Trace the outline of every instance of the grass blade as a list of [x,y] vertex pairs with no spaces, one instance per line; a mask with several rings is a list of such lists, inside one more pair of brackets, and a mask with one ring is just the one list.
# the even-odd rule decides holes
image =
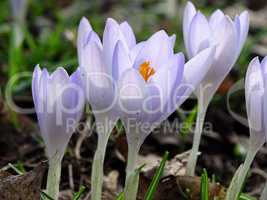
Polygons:
[[124,192],[121,192],[116,199],[117,200],[124,200],[125,199],[125,195]]
[[208,200],[209,198],[209,182],[207,173],[206,169],[204,169],[202,174],[201,177],[201,200]]
[[24,171],[10,163],[8,163],[8,166],[12,169],[19,175],[22,175],[26,172]]
[[256,200],[256,198],[252,197],[242,193],[242,195],[241,193],[238,200]]
[[41,191],[41,200],[55,200],[43,191]]
[[82,185],[79,189],[79,191],[74,194],[73,200],[79,200],[80,199],[82,194],[84,193],[85,189],[84,185],[83,187]]
[[152,200],[155,192],[159,183],[160,179],[164,169],[166,162],[168,158],[169,154],[168,152],[165,152],[164,156],[161,162],[159,167],[156,172],[156,173],[153,178],[151,183],[145,196],[145,200]]
[[183,137],[187,136],[190,131],[190,130],[194,124],[197,114],[197,107],[196,105],[193,109],[183,122],[183,127],[180,131],[180,133]]

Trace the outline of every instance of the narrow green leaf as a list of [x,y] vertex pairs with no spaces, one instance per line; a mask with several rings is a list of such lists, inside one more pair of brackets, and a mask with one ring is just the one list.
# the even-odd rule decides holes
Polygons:
[[197,105],[196,105],[187,117],[183,122],[183,127],[180,131],[180,133],[183,137],[187,136],[189,132],[195,121],[197,114]]
[[55,200],[43,191],[41,191],[41,200]]
[[241,195],[240,193],[239,200],[255,200],[257,199],[246,194],[242,193]]
[[206,169],[204,169],[202,174],[201,177],[201,200],[208,200],[209,198],[209,182],[207,173]]
[[124,200],[125,199],[125,195],[124,192],[121,192],[116,199],[117,200]]
[[8,166],[12,169],[19,175],[23,175],[25,173],[22,171],[17,167],[10,163],[8,163]]
[[167,160],[169,155],[169,152],[165,152],[164,156],[161,162],[159,167],[156,172],[152,180],[152,182],[151,182],[147,192],[145,196],[145,200],[152,200],[155,192],[159,183],[161,177]]
[[79,191],[74,194],[73,200],[79,200],[80,199],[82,194],[84,193],[85,189],[84,185],[83,187],[82,185],[79,189]]

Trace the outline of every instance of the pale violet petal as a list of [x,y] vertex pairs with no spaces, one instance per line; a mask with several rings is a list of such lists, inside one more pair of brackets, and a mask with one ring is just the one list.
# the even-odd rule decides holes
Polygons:
[[190,58],[195,55],[202,50],[210,46],[212,35],[210,27],[208,22],[206,18],[201,12],[197,12],[192,21],[188,34],[188,50]]
[[195,90],[199,83],[204,79],[206,75],[213,63],[216,50],[216,48],[214,47],[210,47],[202,51],[192,58],[185,64],[184,73],[184,82],[191,91]]
[[170,44],[169,37],[166,33],[165,31],[161,30],[152,35],[145,43],[143,48],[140,51],[135,60],[134,64],[134,68],[138,69],[141,64],[145,62],[149,62],[151,67],[152,67],[156,70],[164,63],[166,62],[171,54],[173,50],[173,49],[170,48]]
[[134,46],[130,52],[130,55],[131,61],[135,61],[135,60],[137,56],[143,48],[145,44],[144,40],[143,42],[139,42],[135,47]]
[[192,57],[191,52],[189,50],[189,32],[190,28],[193,18],[196,14],[196,10],[194,6],[191,2],[188,2],[185,8],[183,16],[183,33],[184,41],[188,57]]
[[[200,95],[204,95],[205,99],[205,104],[209,103],[214,94],[221,83],[229,72],[233,66],[236,60],[237,40],[237,35],[236,30],[232,21],[227,16],[225,19],[225,26],[222,30],[224,34],[224,38],[221,38],[221,42],[216,46],[216,50],[214,62],[213,63],[205,77],[202,81],[201,83],[202,91],[201,89],[202,94],[198,93],[197,92],[198,97]],[[204,90],[202,89],[205,88]]]
[[245,85],[246,106],[249,122],[250,129],[252,130],[251,133],[252,134],[259,132],[263,133],[265,131],[263,131],[264,101],[263,97],[264,93],[264,83],[262,75],[261,65],[258,58],[254,58],[249,65],[246,76]]
[[114,19],[108,18],[106,24],[103,35],[103,53],[105,61],[105,63],[110,72],[111,72],[112,68],[113,57],[115,46],[118,40],[121,40],[126,49],[128,50],[128,46],[125,38],[124,37],[123,33],[122,33],[119,25]]
[[267,87],[267,56],[265,56],[262,61],[261,64],[262,72],[264,79],[263,77],[264,81],[264,84],[267,89],[266,85]]
[[99,47],[95,42],[91,44],[86,46],[86,55],[80,67],[82,76],[83,83],[84,89],[85,87],[86,96],[93,109],[101,110],[108,109],[111,104],[113,104],[115,94],[113,90],[113,80],[112,76],[108,73],[108,69],[105,65],[103,58],[103,53]]
[[174,33],[173,35],[169,37],[170,41],[170,47],[172,50],[175,46],[176,36]]
[[132,63],[131,63],[129,55],[127,51],[121,41],[118,41],[115,47],[114,53],[113,60],[112,74],[114,79],[116,80],[120,79],[119,78],[125,70],[131,67],[132,67]]
[[[174,104],[174,95],[176,91],[175,91],[177,87],[181,82],[183,77],[184,69],[184,55],[181,53],[177,54],[176,54],[171,58],[169,64],[171,65],[161,68],[155,75],[151,80],[150,84],[155,87],[150,87],[148,91],[154,95],[158,95],[158,99],[156,98],[152,99],[153,106],[153,110],[159,110],[159,112],[154,112],[154,116],[150,117],[150,123],[157,124],[164,120],[169,116],[167,113],[173,112],[174,106],[176,109],[176,104]],[[158,86],[158,90],[154,90],[157,88]]]
[[249,15],[247,11],[245,11],[241,13],[241,15],[236,17],[235,22],[238,35],[238,47],[237,56],[239,55],[242,48],[246,40],[248,34],[249,26]]
[[87,41],[89,35],[92,30],[92,28],[88,20],[84,17],[83,17],[80,22],[78,29],[77,44],[78,55],[79,55],[82,48],[85,44]]
[[133,31],[130,25],[125,21],[126,22],[124,22],[120,24],[120,28],[125,38],[129,48],[131,49],[132,48],[136,45],[136,39]]
[[39,66],[40,65],[36,65],[34,69],[32,80],[32,95],[34,103],[37,105],[38,100],[39,86],[40,79],[42,71],[41,70]]
[[209,19],[209,24],[213,30],[219,28],[221,22],[224,18],[225,17],[224,13],[220,10],[219,9],[214,12],[212,14]]
[[144,99],[146,98],[147,94],[145,90],[145,84],[146,84],[143,78],[139,73],[138,71],[132,68],[126,70],[120,78],[118,85],[119,85],[119,96],[118,103],[120,110],[121,114],[121,118],[124,123],[124,125],[128,125],[127,121],[129,118],[136,121],[137,122],[142,122],[144,118],[143,113],[143,107],[142,107]]

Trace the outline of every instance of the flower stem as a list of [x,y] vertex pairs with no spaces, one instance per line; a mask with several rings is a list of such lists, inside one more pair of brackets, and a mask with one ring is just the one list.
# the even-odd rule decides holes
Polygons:
[[244,182],[247,177],[247,175],[254,159],[259,149],[262,145],[259,145],[259,147],[254,148],[253,145],[250,144],[250,146],[248,150],[246,158],[240,173],[238,180],[238,184],[236,190],[235,199],[237,199],[240,192],[241,192]]
[[137,165],[137,161],[139,149],[139,146],[138,148],[134,147],[134,145],[129,144],[128,157],[126,172],[125,191],[124,189],[126,200],[136,200],[138,190],[139,178],[139,174],[140,173],[136,172]]
[[267,183],[266,183],[261,195],[260,200],[266,200],[267,198]]
[[107,145],[109,137],[104,134],[98,134],[98,142],[97,149],[95,153],[93,162],[91,180],[92,185],[91,188],[92,200],[101,200],[102,192],[103,178],[104,174],[103,171],[104,159]]
[[192,149],[189,157],[186,169],[186,175],[190,176],[194,176],[195,172],[196,165],[197,161],[198,153],[200,144],[201,136],[203,128],[203,125],[205,118],[207,108],[208,107],[201,103],[199,103],[198,107],[198,111],[196,124],[194,136]]
[[59,189],[61,173],[61,159],[59,158],[51,158],[49,162],[48,176],[47,179],[47,186],[46,190],[48,195],[54,199],[57,200],[58,198],[59,193]]

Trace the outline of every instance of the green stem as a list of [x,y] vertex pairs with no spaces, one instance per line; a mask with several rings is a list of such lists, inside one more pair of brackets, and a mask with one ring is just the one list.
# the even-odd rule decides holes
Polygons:
[[104,160],[106,149],[109,137],[104,134],[98,134],[98,142],[97,149],[95,153],[93,162],[92,169],[91,184],[92,182],[91,191],[91,195],[92,193],[91,199],[94,200],[101,200],[102,192],[103,178],[104,174],[103,170]]
[[128,157],[126,172],[125,191],[125,199],[128,200],[136,200],[138,190],[139,178],[139,173],[136,173],[137,163],[137,161],[139,149],[138,145],[136,146],[129,144]]
[[51,158],[49,162],[48,176],[47,179],[47,186],[46,190],[48,195],[54,199],[57,200],[58,198],[59,193],[59,189],[61,173],[61,161],[62,159],[55,157],[57,158]]
[[244,182],[247,177],[247,175],[254,159],[256,155],[257,151],[258,153],[258,148],[253,148],[250,144],[250,149],[249,147],[248,152],[244,163],[240,173],[239,175],[237,188],[236,189],[235,199],[237,199],[240,192],[241,192]]
[[266,200],[267,198],[267,183],[266,183],[261,195],[260,200]]
[[190,176],[194,176],[195,172],[196,165],[197,161],[198,153],[200,144],[201,136],[203,128],[203,125],[205,118],[207,107],[208,106],[206,106],[200,102],[198,106],[198,111],[196,124],[194,136],[192,150],[191,150],[187,165],[186,170],[186,175]]

